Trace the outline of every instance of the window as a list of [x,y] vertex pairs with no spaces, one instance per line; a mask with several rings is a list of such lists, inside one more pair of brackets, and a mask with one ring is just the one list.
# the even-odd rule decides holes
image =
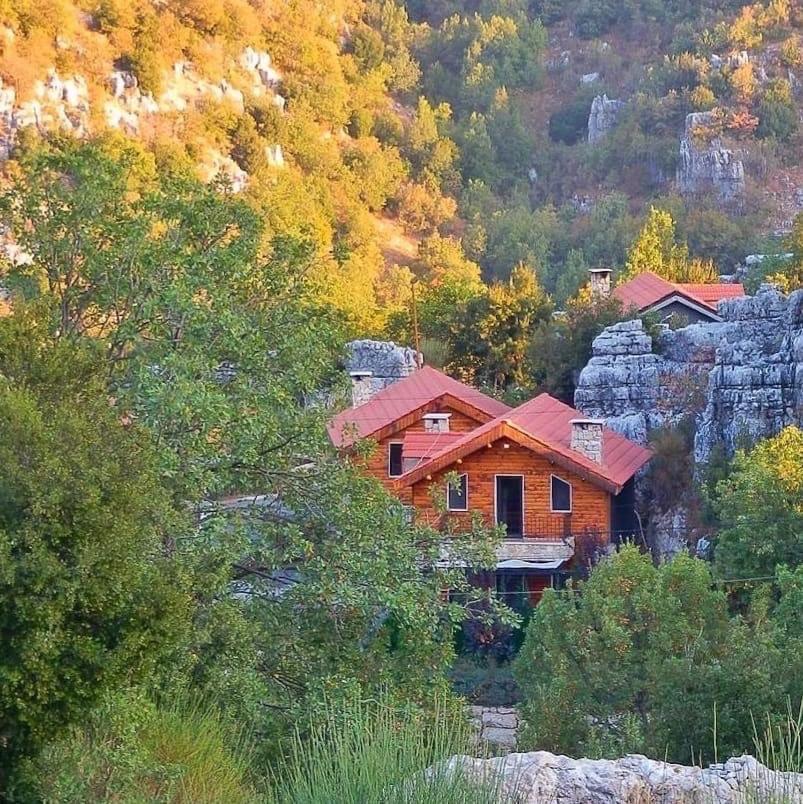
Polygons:
[[426,414],[424,417],[424,423],[425,431],[430,433],[449,432],[449,419],[451,414],[439,413],[432,414]]
[[554,512],[562,512],[567,513],[572,511],[572,489],[569,483],[554,475],[551,475],[551,510]]
[[403,447],[403,443],[389,443],[388,464],[388,475],[391,477],[399,477],[403,472],[402,451]]
[[467,478],[467,474],[462,474],[459,478],[456,484],[449,483],[447,489],[447,508],[451,511],[468,511],[467,497],[468,491]]

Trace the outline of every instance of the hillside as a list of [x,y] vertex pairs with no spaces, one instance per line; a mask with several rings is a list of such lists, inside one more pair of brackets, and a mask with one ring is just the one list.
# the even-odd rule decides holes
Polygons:
[[115,0],[53,0],[0,5],[0,156],[7,160],[32,146],[32,133],[66,132],[80,138],[110,132],[137,140],[159,163],[217,181],[248,200],[267,224],[267,238],[286,234],[306,238],[312,247],[322,295],[341,312],[353,334],[411,339],[411,280],[419,280],[419,328],[433,355],[471,372],[445,310],[469,303],[521,265],[531,269],[556,306],[562,307],[585,281],[587,268],[602,265],[621,270],[651,205],[670,212],[673,238],[713,274],[734,272],[749,253],[782,253],[795,216],[803,209],[803,88],[802,12],[791,2],[616,3],[495,2],[344,0],[335,3],[228,0],[156,3]]

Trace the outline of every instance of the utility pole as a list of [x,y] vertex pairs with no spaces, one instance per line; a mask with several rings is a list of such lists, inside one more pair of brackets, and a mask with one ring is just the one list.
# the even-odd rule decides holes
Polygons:
[[417,277],[413,277],[411,282],[412,298],[412,319],[414,346],[416,354],[416,363],[418,368],[421,368],[422,362],[422,357],[420,349],[420,337],[418,325],[416,291]]

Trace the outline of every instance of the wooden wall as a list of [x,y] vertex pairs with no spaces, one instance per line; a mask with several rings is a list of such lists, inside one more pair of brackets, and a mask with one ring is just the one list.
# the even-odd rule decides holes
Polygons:
[[[524,448],[505,439],[499,439],[489,448],[485,446],[463,459],[462,465],[454,464],[428,481],[423,479],[413,485],[411,500],[416,509],[416,515],[435,525],[440,517],[432,503],[431,490],[442,496],[445,492],[445,474],[452,471],[468,474],[468,499],[469,511],[465,513],[451,512],[454,517],[469,517],[473,511],[483,511],[491,522],[494,515],[495,474],[524,475],[524,509],[525,525],[528,518],[544,520],[554,525],[555,532],[560,532],[565,515],[551,513],[550,475],[555,474],[572,485],[572,509],[571,528],[573,533],[581,533],[586,529],[610,532],[611,497],[607,492]],[[508,449],[502,447],[505,442],[510,445]]]
[[[389,443],[403,442],[406,432],[423,432],[425,428],[423,413],[413,423],[390,436],[379,441],[376,448],[368,458],[364,460],[363,465],[367,472],[378,478],[388,490],[392,491],[392,485],[394,478],[388,476]],[[481,423],[445,404],[437,406],[427,406],[433,408],[425,412],[450,413],[450,432],[466,432],[476,429]],[[408,505],[412,500],[412,492],[411,488],[405,488],[398,496]]]

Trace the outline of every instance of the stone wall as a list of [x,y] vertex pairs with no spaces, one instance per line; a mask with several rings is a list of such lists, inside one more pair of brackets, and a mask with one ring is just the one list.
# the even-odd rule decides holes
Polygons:
[[441,766],[448,772],[459,772],[484,783],[497,777],[501,783],[494,796],[499,803],[514,801],[536,804],[745,804],[750,801],[803,803],[803,774],[772,771],[750,756],[745,755],[707,768],[689,767],[650,759],[640,755],[631,755],[615,760],[575,759],[540,751],[483,759],[460,756],[453,757]]
[[507,752],[516,751],[519,722],[518,711],[512,707],[494,707],[468,706],[469,716],[480,747],[486,746],[493,751],[502,750]]
[[705,464],[718,444],[730,456],[741,441],[771,436],[787,425],[803,423],[803,289],[786,296],[767,284],[753,297],[725,300],[718,305],[722,322],[694,324],[679,330],[662,330],[655,344],[639,320],[624,322],[608,328],[593,342],[593,356],[580,375],[574,405],[587,416],[603,418],[614,429],[644,444],[650,431],[692,415],[696,425],[695,460]]

